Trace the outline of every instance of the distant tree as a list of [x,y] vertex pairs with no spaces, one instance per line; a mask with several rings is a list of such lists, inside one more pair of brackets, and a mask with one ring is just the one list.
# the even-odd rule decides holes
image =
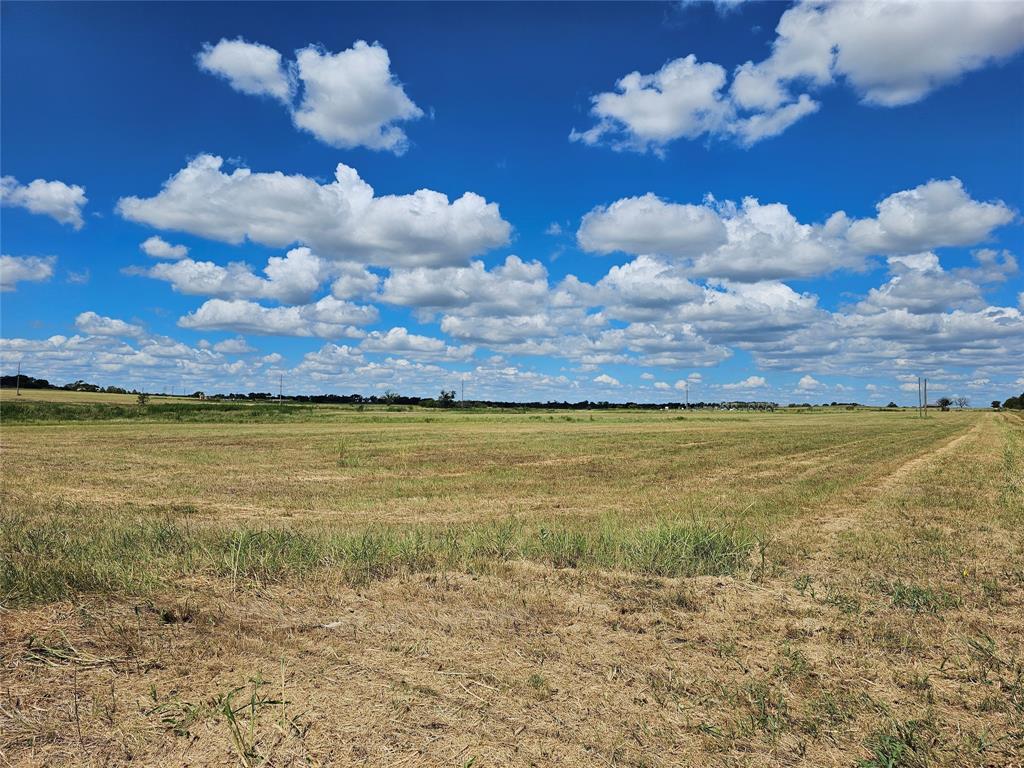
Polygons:
[[1015,397],[1011,397],[1004,401],[1003,408],[1021,410],[1019,409],[1024,409],[1024,392],[1020,395]]
[[998,410],[1000,408],[1001,404],[999,400],[994,400],[992,401],[991,402],[991,407]]
[[969,404],[969,398],[963,395],[955,397],[954,401],[957,407],[962,410],[966,408]]
[[437,399],[437,404],[441,407],[452,407],[455,402],[455,398],[456,394],[454,390],[441,390],[439,397]]
[[891,401],[890,401],[886,407],[887,408],[893,409],[894,408],[898,408],[898,406],[895,402]]
[[143,392],[139,392],[137,395],[137,404],[140,406],[146,406],[149,401],[149,395]]
[[936,403],[942,411],[948,411],[951,405],[953,404],[951,398],[943,397],[937,400]]
[[398,393],[392,390],[388,389],[383,393],[382,398],[384,402],[390,405],[395,403],[398,398],[400,397]]

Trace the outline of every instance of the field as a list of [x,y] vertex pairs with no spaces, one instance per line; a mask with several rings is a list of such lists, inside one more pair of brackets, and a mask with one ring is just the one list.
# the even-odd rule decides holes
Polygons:
[[0,765],[749,766],[1020,766],[1024,756],[1024,420],[1015,413],[835,411],[806,412],[476,411],[155,402],[148,406],[84,396],[18,401],[2,394],[2,480],[0,490]]

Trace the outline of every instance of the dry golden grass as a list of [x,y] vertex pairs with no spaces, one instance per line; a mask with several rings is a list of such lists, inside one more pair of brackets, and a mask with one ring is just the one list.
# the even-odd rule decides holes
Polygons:
[[[14,402],[21,400],[28,402],[87,403],[132,404],[137,403],[137,395],[129,394],[68,391],[64,390],[32,389],[23,388],[18,395],[16,388],[0,387],[0,402]],[[195,403],[190,398],[170,397],[155,395],[150,398],[151,403],[172,403],[187,400]]]
[[[2,541],[8,596],[0,620],[0,760],[15,764],[329,765],[902,766],[1021,765],[1024,745],[1024,420],[1009,414],[937,414],[924,422],[904,413],[773,415],[642,413],[513,414],[375,413],[323,408],[304,421],[267,424],[171,424],[148,420],[3,427],[3,514],[22,528]],[[372,523],[384,542],[413,525],[426,532],[425,551],[378,571],[350,550],[319,550],[311,562],[293,549],[328,537],[358,533]],[[654,574],[667,561],[607,554],[611,542],[626,542],[658,522],[697,529],[679,571],[718,574],[668,578]],[[262,529],[303,536],[257,570],[219,561],[219,543]],[[746,535],[742,558],[722,559],[693,521]],[[483,533],[511,518],[521,527],[492,552]],[[60,550],[61,583],[43,583],[40,556]],[[103,573],[69,567],[73,559],[112,557]],[[585,537],[576,551],[549,539],[558,532]],[[106,534],[146,554],[131,558],[109,541],[91,549]],[[40,530],[63,540],[21,545]],[[169,529],[181,540],[175,546],[153,543]],[[569,551],[578,567],[560,567]]]

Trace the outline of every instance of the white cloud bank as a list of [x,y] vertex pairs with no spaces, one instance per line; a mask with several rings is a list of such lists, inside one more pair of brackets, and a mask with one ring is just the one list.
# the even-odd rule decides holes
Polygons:
[[1024,5],[1018,2],[928,2],[896,0],[869,2],[828,2],[804,0],[781,15],[770,57],[760,62],[747,61],[735,69],[730,83],[726,69],[717,63],[699,62],[693,54],[670,61],[653,74],[630,73],[616,81],[615,90],[593,96],[591,114],[598,121],[589,130],[571,132],[570,139],[592,145],[605,143],[618,150],[663,152],[668,142],[707,135],[733,139],[746,146],[779,134],[821,107],[808,92],[841,81],[851,86],[865,104],[892,107],[918,102],[934,90],[968,73],[1005,59],[1024,48]]
[[223,39],[215,45],[206,44],[195,59],[200,69],[223,78],[236,90],[249,95],[264,95],[279,101],[288,108],[296,127],[309,132],[321,141],[337,148],[364,147],[401,154],[408,148],[408,136],[394,123],[421,118],[424,113],[409,97],[390,69],[390,58],[387,50],[377,43],[369,44],[361,40],[345,51],[334,54],[311,45],[296,51],[294,62],[286,64],[280,52],[266,45],[239,40]]
[[358,305],[327,296],[312,304],[296,306],[266,307],[255,302],[238,299],[234,300],[212,299],[207,301],[196,310],[179,319],[178,325],[183,328],[198,330],[223,330],[261,335],[276,335],[330,338],[361,338],[366,334],[355,326],[376,322],[379,313],[375,307]]
[[623,252],[671,257],[691,276],[747,281],[812,277],[843,269],[861,269],[868,255],[910,253],[937,248],[975,244],[989,239],[995,229],[1013,221],[1016,213],[1001,201],[980,202],[971,198],[958,178],[930,181],[915,188],[890,194],[876,206],[877,216],[853,221],[841,210],[822,223],[806,224],[799,222],[784,203],[763,203],[749,196],[738,205],[731,202],[718,203],[709,197],[699,205],[666,202],[651,194],[619,200],[608,206],[598,206],[583,217],[576,239],[583,249],[597,253]]
[[412,194],[378,196],[353,168],[338,163],[334,181],[324,184],[305,176],[254,172],[243,167],[225,174],[221,157],[200,154],[169,179],[154,198],[121,197],[116,209],[126,219],[165,230],[177,230],[237,245],[247,239],[271,247],[286,247],[296,243],[306,245],[326,258],[389,266],[443,266],[464,263],[472,256],[507,243],[512,227],[501,218],[498,206],[469,191],[452,202],[445,194],[421,188]]

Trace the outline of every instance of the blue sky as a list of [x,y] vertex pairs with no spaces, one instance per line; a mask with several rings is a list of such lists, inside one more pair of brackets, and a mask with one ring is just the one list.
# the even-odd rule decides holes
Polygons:
[[1024,389],[1024,285],[1019,272],[1024,191],[1024,11],[1019,3],[897,4],[271,4],[3,4],[2,13],[2,366],[61,382],[78,378],[157,390],[270,391],[283,374],[288,391],[432,394],[465,380],[467,397],[660,401],[690,398],[912,403],[917,375],[929,376],[931,391],[986,402]]

